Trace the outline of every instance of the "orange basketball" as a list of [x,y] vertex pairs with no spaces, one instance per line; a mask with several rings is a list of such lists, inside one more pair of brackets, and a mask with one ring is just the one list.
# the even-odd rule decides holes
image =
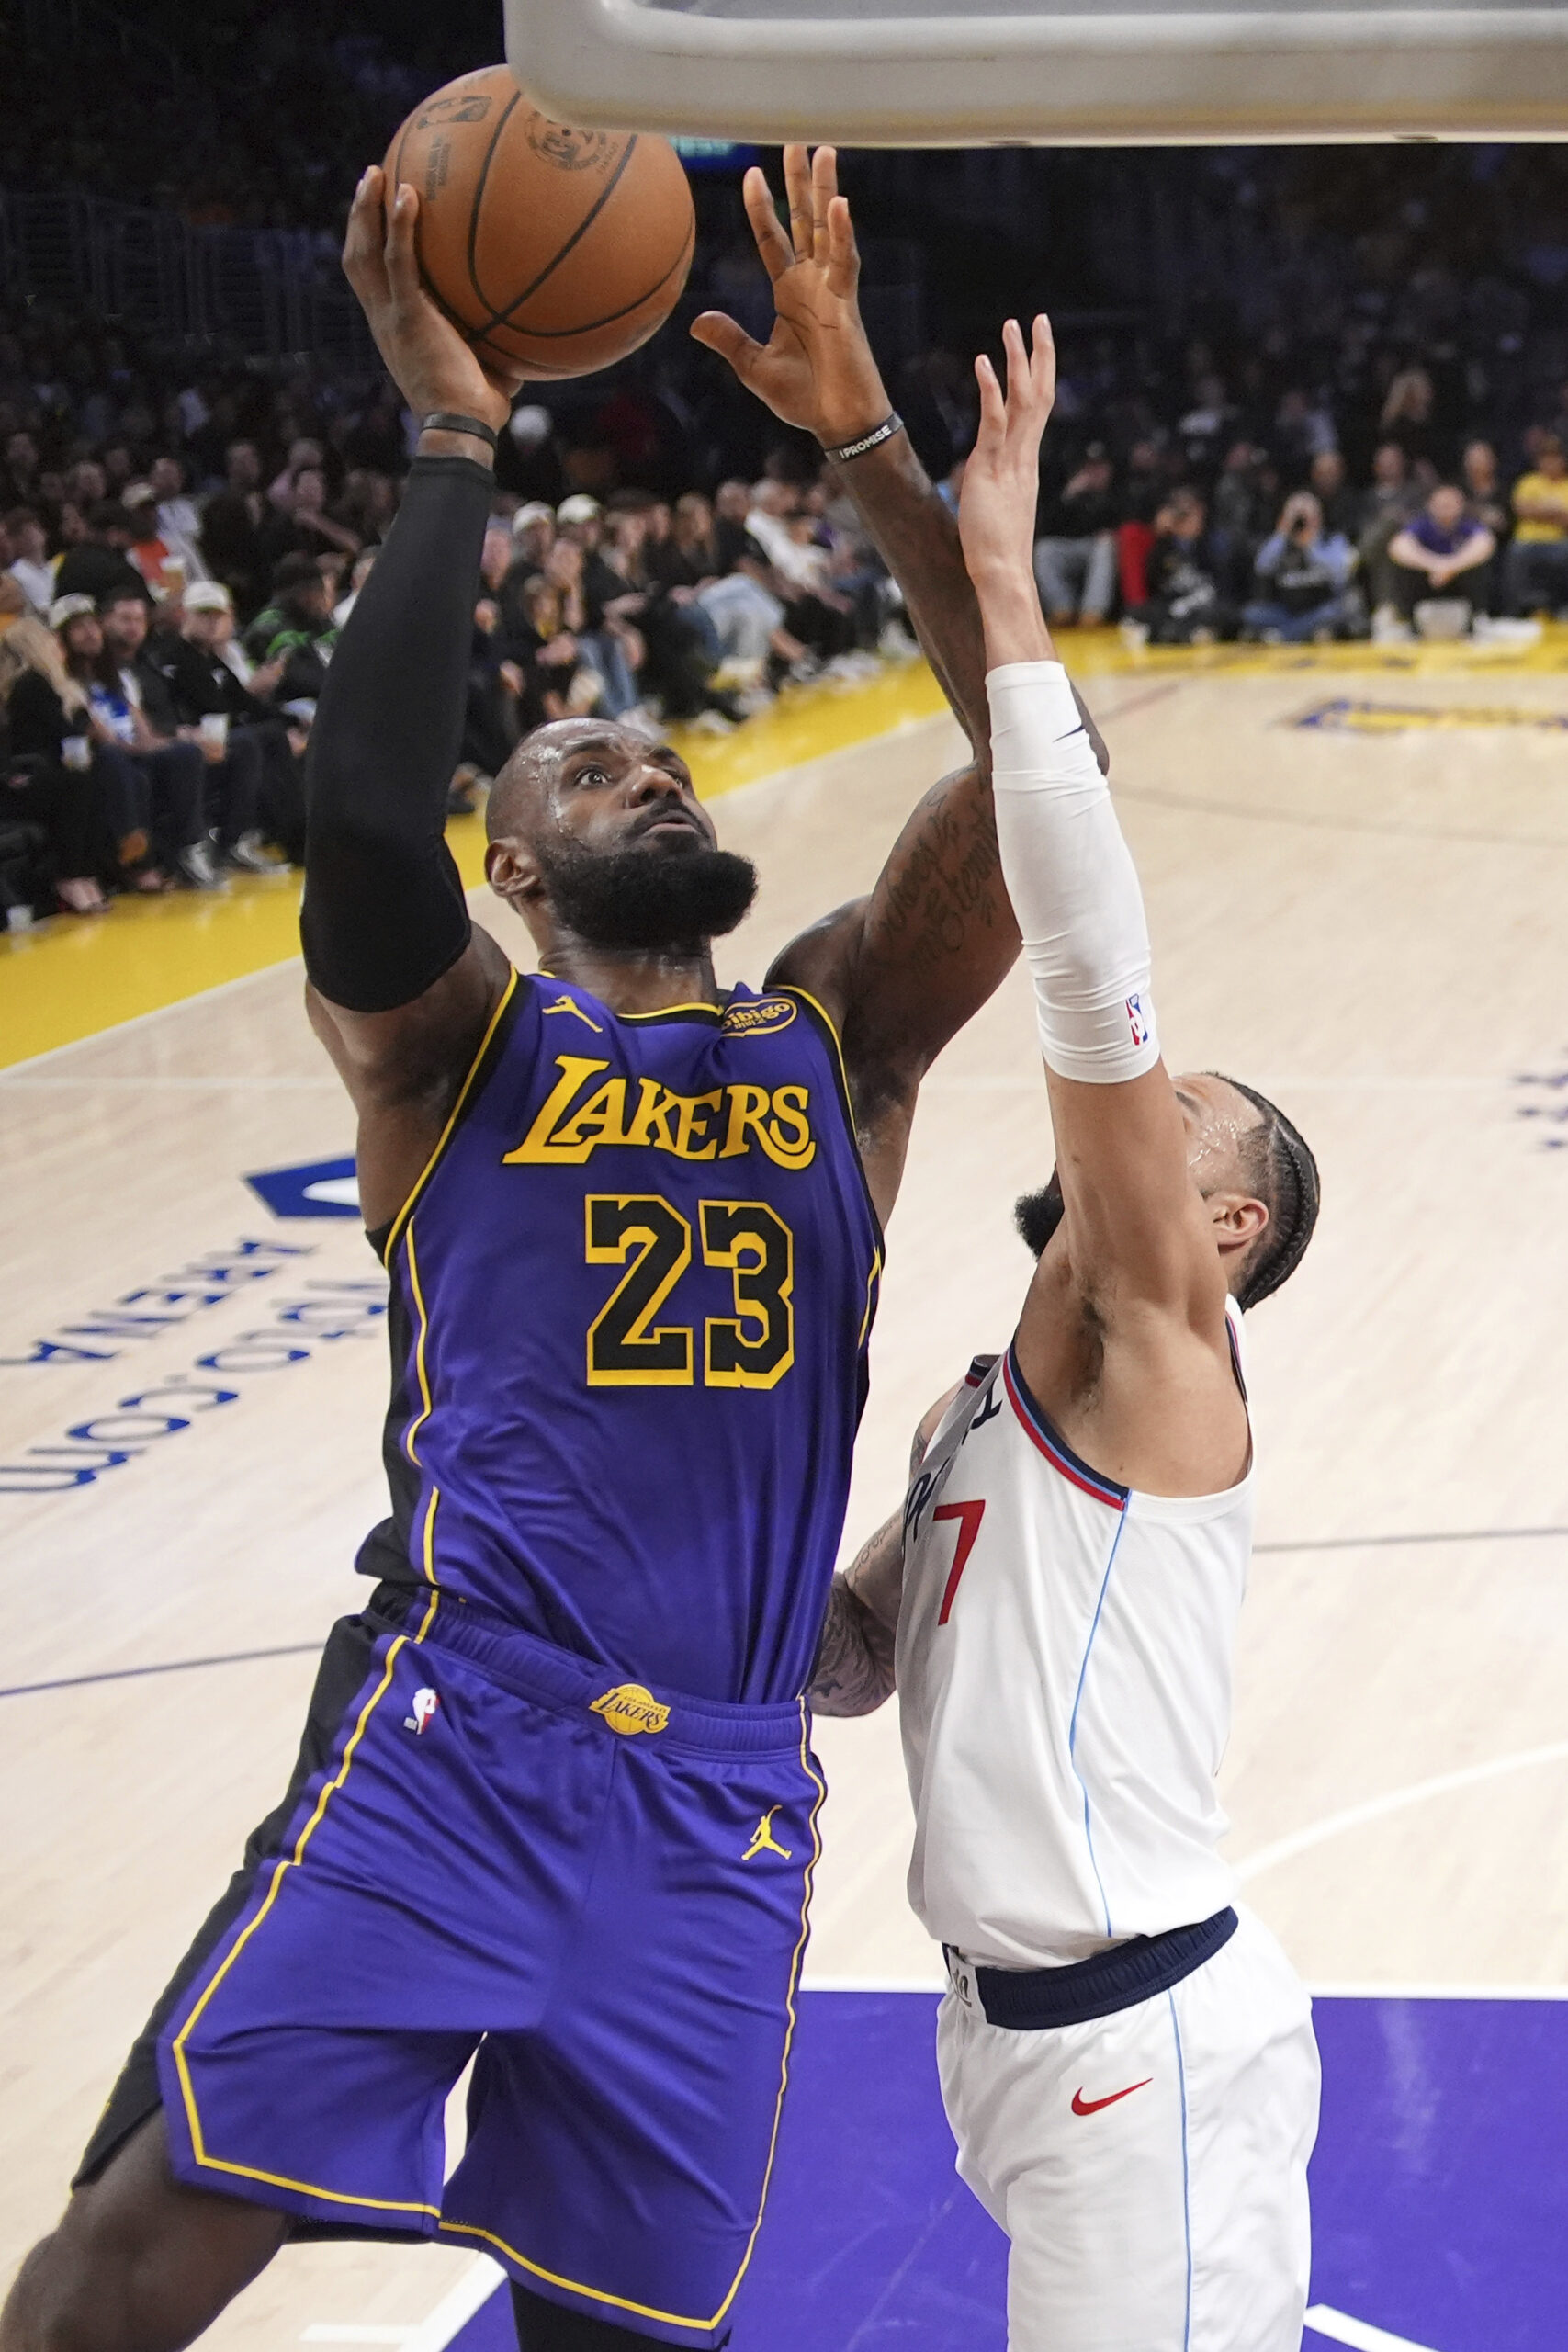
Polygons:
[[667,140],[644,134],[580,130],[555,122],[534,107],[507,67],[500,65],[466,74],[422,102],[396,133],[385,161],[389,191],[407,181],[420,195],[416,246],[426,288],[480,355],[542,379],[570,378],[606,368],[639,347],[669,316],[684,286],[694,249],[694,213],[684,171]]

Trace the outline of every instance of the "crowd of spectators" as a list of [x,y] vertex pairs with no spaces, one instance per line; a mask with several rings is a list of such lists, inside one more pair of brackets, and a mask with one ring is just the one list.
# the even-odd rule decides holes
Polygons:
[[[1038,583],[1054,622],[1121,623],[1134,641],[1281,640],[1506,629],[1568,607],[1568,185],[1558,150],[1506,149],[868,153],[843,159],[867,261],[864,299],[897,402],[928,469],[953,497],[976,417],[969,353],[1005,313],[1047,300],[1057,317],[1060,378],[1037,528]],[[120,890],[221,887],[226,872],[299,857],[303,749],[332,644],[397,506],[411,425],[380,374],[307,357],[268,363],[207,341],[197,349],[32,301],[0,313],[0,899],[95,908]],[[681,312],[641,355],[607,377],[540,389],[502,439],[453,805],[473,806],[521,729],[540,718],[587,708],[728,728],[789,680],[907,643],[894,592],[806,440],[786,435],[683,330],[692,311],[716,303],[764,334],[773,308],[731,180],[696,180],[699,256]],[[267,101],[259,114],[186,105],[190,135],[66,153],[47,114],[22,126],[20,185],[89,185],[108,153],[118,189],[200,217],[276,218],[330,252],[352,173],[418,90],[467,62],[438,28],[414,64],[421,14],[389,0],[373,38],[357,0],[333,0],[258,30],[240,0],[213,0],[211,47]],[[158,0],[147,21],[172,41],[180,12]],[[174,177],[136,182],[139,153]],[[493,38],[476,6],[462,39]]]
[[1422,633],[1450,637],[1568,610],[1568,383],[1563,386],[1562,427],[1529,426],[1508,480],[1490,441],[1470,439],[1448,473],[1425,451],[1411,452],[1392,416],[1362,481],[1353,481],[1334,440],[1282,462],[1268,445],[1238,432],[1216,379],[1204,389],[1204,451],[1186,434],[1135,442],[1119,461],[1095,439],[1043,495],[1035,561],[1043,604],[1054,623],[1099,625],[1119,615],[1131,641],[1171,645],[1241,639],[1277,644],[1369,638],[1393,643]]
[[[333,646],[395,513],[414,430],[383,384],[275,387],[243,412],[231,393],[186,386],[155,410],[146,400],[90,445],[37,397],[0,405],[0,904],[97,914],[119,893],[224,888],[230,872],[276,873],[303,854],[305,747]],[[723,734],[765,706],[785,681],[865,674],[883,654],[913,651],[894,589],[848,506],[781,447],[761,477],[669,496],[636,482],[571,490],[571,462],[547,410],[526,403],[515,413],[483,549],[461,749],[448,806],[472,811],[522,733],[543,719],[596,711],[649,726],[684,721]],[[245,413],[255,429],[221,441],[211,430]]]
[[[117,893],[222,888],[231,871],[274,872],[302,855],[304,749],[332,649],[397,507],[413,427],[380,379],[209,378],[161,388],[126,359],[75,391],[65,369],[43,383],[18,338],[0,334],[0,902],[100,912]],[[1236,396],[1198,345],[1189,401],[1172,421],[1103,438],[1068,367],[1038,520],[1036,569],[1043,606],[1056,626],[1121,623],[1134,643],[1286,642],[1479,630],[1568,610],[1568,384],[1556,414],[1526,426],[1506,468],[1489,440],[1468,439],[1449,466],[1423,427],[1431,400],[1418,363],[1391,382],[1362,478],[1353,478],[1329,413],[1288,389],[1267,415]],[[912,650],[895,590],[843,499],[795,439],[773,447],[759,475],[673,491],[662,416],[659,377],[612,381],[586,426],[525,401],[506,436],[478,600],[455,811],[472,810],[523,731],[543,719],[582,712],[728,731],[794,679],[862,673],[876,655]],[[938,391],[949,455],[969,430],[964,383],[935,352],[904,373],[900,394],[929,443]],[[956,499],[962,454],[942,485]]]

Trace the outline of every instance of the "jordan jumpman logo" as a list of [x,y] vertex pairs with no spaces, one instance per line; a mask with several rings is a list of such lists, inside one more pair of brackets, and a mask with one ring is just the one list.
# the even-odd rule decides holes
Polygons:
[[741,1859],[748,1861],[764,1851],[771,1851],[785,1859],[792,1859],[792,1849],[784,1848],[774,1838],[771,1826],[778,1807],[774,1806],[762,1815],[750,1844]]

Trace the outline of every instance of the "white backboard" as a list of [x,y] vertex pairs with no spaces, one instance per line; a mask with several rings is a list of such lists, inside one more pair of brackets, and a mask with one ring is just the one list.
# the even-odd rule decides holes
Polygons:
[[1420,137],[1559,139],[1568,135],[1568,0],[1533,6],[1333,5],[1281,0],[1243,10],[1203,0],[1178,13],[1154,6],[1061,6],[1049,0],[996,0],[981,14],[937,6],[935,0],[506,0],[507,57],[519,79],[545,110],[576,122],[766,142],[794,136],[861,144],[1117,143]]

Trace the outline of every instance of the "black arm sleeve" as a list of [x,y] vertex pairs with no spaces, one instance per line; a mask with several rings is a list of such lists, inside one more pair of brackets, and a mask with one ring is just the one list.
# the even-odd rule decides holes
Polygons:
[[446,797],[459,752],[483,539],[494,486],[491,471],[465,458],[417,458],[396,521],[357,599],[330,667],[313,726],[307,764],[306,877],[300,931],[308,976],[328,1001],[358,1012],[386,1011],[412,1001],[451,967],[469,943],[470,924],[461,881],[444,838]]

